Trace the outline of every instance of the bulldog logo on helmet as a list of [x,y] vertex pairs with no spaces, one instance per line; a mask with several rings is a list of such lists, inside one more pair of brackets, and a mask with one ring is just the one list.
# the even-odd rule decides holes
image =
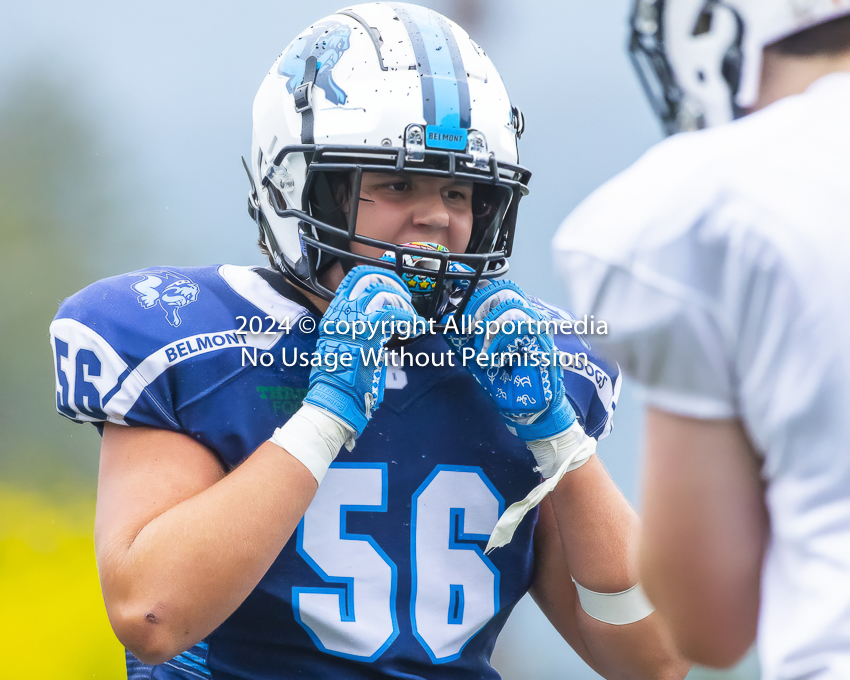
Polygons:
[[311,55],[317,58],[317,73],[315,85],[323,90],[328,101],[336,105],[344,105],[348,95],[333,81],[332,71],[345,51],[349,49],[351,30],[349,26],[336,21],[326,21],[314,25],[310,34],[305,33],[294,41],[279,62],[278,75],[288,76],[287,89],[291,95],[304,80],[306,61]]
[[[166,313],[166,319],[174,328],[181,324],[179,309],[197,300],[199,292],[199,286],[189,279],[166,270],[153,272],[143,275],[143,279],[130,286],[133,290],[139,294],[138,301],[144,309],[149,309],[158,304]],[[160,290],[162,284],[167,284],[164,289]]]

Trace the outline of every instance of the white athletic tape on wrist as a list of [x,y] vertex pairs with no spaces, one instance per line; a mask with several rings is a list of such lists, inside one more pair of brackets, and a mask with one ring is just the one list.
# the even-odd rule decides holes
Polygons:
[[355,441],[355,432],[341,420],[327,411],[311,404],[303,404],[282,427],[276,429],[269,441],[284,449],[308,468],[319,484],[343,445],[349,450],[353,449]]
[[573,579],[579,598],[582,609],[591,617],[602,622],[614,625],[625,625],[639,621],[645,618],[654,611],[654,607],[650,603],[639,583],[627,590],[619,593],[599,593],[586,589]]
[[[527,446],[533,454],[538,465],[538,469],[545,480],[555,476],[566,461],[570,461],[566,472],[576,469],[585,463],[595,451],[595,440],[587,436],[579,424],[575,421],[570,428],[559,434],[549,438],[527,442]],[[584,446],[591,439],[592,447]]]
[[[524,499],[513,504],[507,508],[495,525],[485,550],[485,555],[494,549],[509,544],[517,527],[528,512],[539,504],[555,487],[565,474],[580,467],[589,460],[596,450],[596,440],[586,434],[576,421],[572,426],[562,433],[551,438],[527,443],[541,467],[545,466],[544,478],[551,469],[555,470],[551,476],[532,490]],[[548,457],[539,457],[533,446]]]

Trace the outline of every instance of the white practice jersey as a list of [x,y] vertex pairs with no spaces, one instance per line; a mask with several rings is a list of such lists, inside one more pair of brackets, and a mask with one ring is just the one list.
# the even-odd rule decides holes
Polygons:
[[609,334],[595,338],[595,344],[642,385],[647,403],[676,414],[707,419],[740,418],[763,459],[772,532],[763,578],[759,647],[764,680],[850,679],[850,72],[823,77],[802,95],[790,97],[735,123],[700,132],[677,135],[656,146],[629,169],[590,196],[563,224],[554,241],[558,266],[569,285],[574,311],[607,321]]

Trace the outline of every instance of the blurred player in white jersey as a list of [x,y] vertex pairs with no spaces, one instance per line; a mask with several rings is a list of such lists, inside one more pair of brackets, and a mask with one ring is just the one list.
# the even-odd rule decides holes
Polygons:
[[650,597],[673,626],[680,650],[694,661],[723,668],[737,662],[757,636],[764,680],[850,678],[850,319],[850,0],[636,0],[633,11],[631,52],[657,113],[672,136],[587,199],[563,224],[555,239],[558,265],[568,283],[574,310],[607,321],[610,335],[595,342],[641,384],[646,404],[645,530],[641,549],[642,578]]

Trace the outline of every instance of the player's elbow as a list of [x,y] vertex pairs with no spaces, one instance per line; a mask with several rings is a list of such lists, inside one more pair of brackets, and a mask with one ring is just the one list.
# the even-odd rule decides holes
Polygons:
[[658,612],[666,620],[675,647],[679,654],[690,662],[713,668],[729,668],[741,660],[755,641],[757,625],[757,606],[750,611],[744,611],[739,607],[722,607],[715,603],[707,603],[698,599],[690,599],[680,594],[675,600],[658,600]]
[[759,589],[756,577],[748,579],[738,577],[718,578],[716,573],[683,567],[674,560],[663,561],[658,554],[651,555],[643,551],[641,563],[643,583],[649,598],[667,624],[675,646],[679,653],[690,662],[714,668],[728,668],[736,664],[749,650],[756,638],[759,607]]
[[[126,649],[142,662],[153,665],[165,662],[189,648],[203,636],[192,639],[196,627],[191,622],[190,613],[182,609],[178,601],[174,601],[166,588],[153,586],[126,567],[123,563],[101,559],[99,564],[101,575],[101,584],[108,617],[112,628],[116,636]],[[154,597],[148,595],[149,590],[160,594]]]
[[174,626],[169,624],[165,617],[153,608],[128,607],[108,609],[110,622],[117,638],[135,657],[146,664],[154,665],[163,663],[189,648],[191,644],[173,634]]
[[755,640],[755,635],[732,635],[722,632],[690,631],[674,630],[673,634],[676,647],[685,658],[694,663],[712,668],[727,669],[737,664],[745,655]]

